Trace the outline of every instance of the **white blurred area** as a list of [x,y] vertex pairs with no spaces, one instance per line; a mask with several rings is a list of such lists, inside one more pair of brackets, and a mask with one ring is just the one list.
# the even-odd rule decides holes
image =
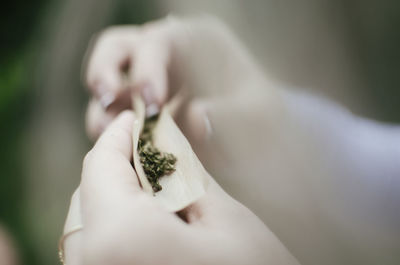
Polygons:
[[290,86],[315,92],[328,96],[345,104],[360,113],[371,113],[367,95],[364,95],[363,88],[365,82],[359,72],[356,55],[350,35],[350,29],[346,28],[346,18],[342,7],[338,2],[327,0],[278,1],[254,1],[226,0],[214,1],[210,0],[200,1],[169,0],[163,2],[163,10],[170,10],[172,14],[194,15],[203,14],[213,14],[225,21],[234,31],[250,50],[270,78],[286,83]]
[[[55,261],[57,241],[67,212],[69,198],[79,183],[82,159],[90,146],[85,136],[84,119],[84,107],[81,97],[80,67],[83,55],[91,35],[109,24],[115,11],[122,2],[126,8],[139,6],[136,1],[92,0],[66,0],[49,11],[43,27],[47,37],[40,48],[37,84],[39,91],[37,106],[27,141],[27,159],[29,180],[26,184],[30,209],[26,217],[32,220],[30,229],[37,240],[37,250],[47,265]],[[365,83],[358,64],[340,6],[331,0],[275,1],[206,0],[200,1],[166,0],[155,3],[151,8],[154,19],[168,13],[187,16],[193,14],[212,13],[226,22],[246,45],[269,77],[297,89],[325,95],[343,104],[357,113],[375,117],[374,106],[363,90]],[[274,157],[268,164],[275,176],[269,180],[266,192],[271,192],[269,203],[261,205],[251,195],[251,189],[247,187],[235,187],[235,183],[228,180],[225,184],[222,176],[217,179],[227,191],[247,205],[252,204],[255,211],[303,264],[378,264],[381,245],[386,239],[377,239],[378,244],[371,242],[372,234],[367,232],[365,238],[353,237],[352,232],[367,230],[369,224],[357,223],[358,217],[350,220],[357,222],[346,226],[346,220],[335,220],[327,216],[311,218],[315,211],[312,196],[308,198],[296,195],[297,189],[304,191],[318,189],[318,181],[310,189],[307,182],[317,179],[320,174],[332,174],[325,168],[319,167],[312,171],[306,165],[314,165],[317,161],[309,161],[307,154],[300,158],[295,153],[305,148],[306,143],[293,143],[293,155]],[[292,169],[284,166],[288,163],[298,163],[294,168],[305,168],[302,174],[311,174],[304,179],[280,178],[279,174],[293,175]],[[261,174],[242,168],[236,174]],[[331,190],[329,195],[323,196],[329,205],[329,196],[335,196],[336,190]],[[337,225],[346,227],[349,231],[336,231]],[[392,237],[387,237],[387,246],[392,246]],[[339,183],[332,183],[333,187],[340,187]],[[278,148],[273,142],[271,150]],[[132,9],[132,16],[137,12]]]

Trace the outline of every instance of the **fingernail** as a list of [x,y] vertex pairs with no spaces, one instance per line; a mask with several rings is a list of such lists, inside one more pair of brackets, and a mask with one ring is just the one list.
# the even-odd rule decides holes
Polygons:
[[146,105],[150,105],[156,103],[156,99],[153,93],[153,88],[149,85],[147,85],[141,90],[143,98],[146,104]]
[[115,95],[111,92],[108,91],[100,97],[100,103],[103,108],[103,109],[107,109],[115,100],[116,99]]
[[151,86],[147,85],[148,86],[143,87],[142,91],[142,95],[146,105],[146,117],[150,117],[159,113],[160,110],[158,105],[156,102],[156,98],[154,97],[153,90]]
[[158,105],[154,103],[151,104],[146,107],[146,117],[150,117],[155,115],[159,113],[160,110],[159,109]]

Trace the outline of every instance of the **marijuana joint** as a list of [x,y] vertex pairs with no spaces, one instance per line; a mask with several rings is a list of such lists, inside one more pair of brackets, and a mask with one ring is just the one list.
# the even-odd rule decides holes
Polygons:
[[159,179],[164,176],[173,173],[175,170],[175,165],[177,161],[176,157],[173,154],[160,151],[156,146],[155,148],[153,141],[152,132],[157,122],[159,115],[155,115],[146,119],[144,125],[138,144],[138,152],[140,157],[140,161],[142,165],[147,178],[151,185],[154,192],[157,192],[163,189],[159,183]]

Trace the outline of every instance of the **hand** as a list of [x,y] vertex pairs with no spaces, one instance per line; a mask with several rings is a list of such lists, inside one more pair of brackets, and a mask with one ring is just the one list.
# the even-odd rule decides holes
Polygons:
[[[203,139],[207,134],[209,130],[206,114],[206,107],[210,102],[203,104],[205,100],[216,97],[225,97],[249,95],[254,88],[265,90],[263,75],[245,49],[225,25],[214,18],[206,17],[191,19],[179,19],[168,17],[168,18],[146,24],[142,26],[120,26],[107,29],[98,35],[89,53],[85,79],[93,97],[88,106],[87,124],[88,132],[92,138],[96,138],[120,111],[131,108],[130,95],[133,91],[141,93],[146,102],[149,112],[156,112],[176,90],[182,89],[192,96],[195,95],[196,103],[186,105],[189,109],[181,112],[187,114],[177,120],[189,139]],[[197,96],[201,96],[201,102]]]
[[[141,190],[136,174],[130,163],[132,155],[132,127],[135,118],[132,112],[126,111],[119,115],[99,139],[84,160],[81,185],[79,191],[84,229],[66,239],[66,263],[70,265],[87,264],[220,264],[298,264],[276,237],[252,212],[226,194],[211,177],[206,195],[197,202],[177,215],[166,212],[155,204],[151,196]],[[75,263],[77,256],[82,257],[83,263]]]

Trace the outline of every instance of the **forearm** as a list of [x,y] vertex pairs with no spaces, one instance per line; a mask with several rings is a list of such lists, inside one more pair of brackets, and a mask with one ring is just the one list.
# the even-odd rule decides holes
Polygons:
[[175,32],[180,32],[181,36],[175,37],[173,41],[174,50],[173,52],[175,60],[172,64],[176,64],[181,71],[184,81],[185,86],[193,92],[196,96],[205,97],[211,97],[231,94],[241,90],[249,91],[258,86],[260,82],[265,82],[264,74],[260,69],[253,57],[242,43],[226,25],[218,19],[211,16],[200,16],[195,18],[184,19],[179,23],[175,24],[181,28]]

